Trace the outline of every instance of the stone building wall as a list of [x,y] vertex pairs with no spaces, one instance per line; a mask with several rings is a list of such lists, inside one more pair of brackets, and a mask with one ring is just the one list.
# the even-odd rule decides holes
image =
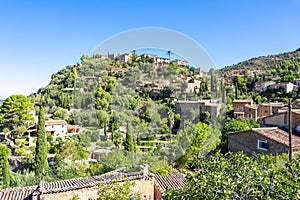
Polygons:
[[282,113],[283,114],[274,115],[263,119],[263,125],[272,126],[286,126],[287,124],[286,114]]
[[[267,138],[261,135],[251,131],[245,133],[229,134],[228,137],[228,149],[233,152],[242,151],[248,155],[253,155],[261,153],[266,154],[273,154],[273,155],[277,154],[288,153],[288,149],[289,148],[284,145],[273,140]],[[263,140],[267,140],[269,144],[269,149],[267,150],[258,149],[257,143],[258,139]]]

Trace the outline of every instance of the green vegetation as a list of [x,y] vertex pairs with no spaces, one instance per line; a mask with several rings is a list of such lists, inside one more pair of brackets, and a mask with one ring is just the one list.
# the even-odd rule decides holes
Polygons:
[[[134,196],[133,195],[131,191],[131,187],[135,186],[135,183],[133,182],[125,181],[121,183],[119,181],[115,181],[115,182],[108,184],[106,184],[102,182],[99,183],[99,196],[98,200],[112,200],[110,199],[118,200],[122,200],[129,199]],[[135,199],[140,199],[139,196],[136,196]]]
[[8,161],[8,157],[11,152],[10,149],[7,148],[6,145],[0,144],[0,183],[1,187],[6,188],[8,188],[10,185],[10,170]]
[[0,108],[0,130],[7,129],[5,130],[13,131],[14,136],[17,138],[22,137],[23,134],[30,125],[32,125],[33,118],[30,112],[33,108],[33,104],[30,100],[30,99],[22,95],[18,94],[19,95],[13,95],[4,100]]
[[232,92],[227,94],[233,98],[237,98],[242,99],[247,97],[251,95],[255,103],[272,102],[287,102],[289,98],[297,99],[299,94],[299,90],[294,91],[289,93],[284,92],[283,88],[273,89],[268,89],[262,92],[253,92],[254,87],[255,83],[267,81],[275,81],[275,83],[285,82],[289,82],[294,83],[294,79],[300,78],[299,70],[300,70],[300,51],[291,52],[275,55],[255,58],[239,63],[235,65],[226,67],[221,69],[220,70],[224,77],[230,76],[233,81],[233,84],[235,88],[234,92],[236,93],[232,96]]
[[260,155],[255,159],[242,153],[231,153],[223,154],[217,151],[217,153],[208,157],[202,157],[197,161],[199,164],[197,170],[199,173],[187,176],[187,186],[183,190],[173,191],[169,191],[166,199],[298,199],[300,196],[300,181],[299,177],[300,169],[300,162],[299,157],[288,163],[286,155],[280,156],[270,156]]
[[38,177],[40,177],[43,172],[48,170],[47,154],[48,154],[46,137],[45,134],[45,126],[44,111],[43,107],[40,107],[39,112],[38,122],[37,133],[37,137],[36,148],[35,153],[36,151],[35,160],[35,175]]
[[125,140],[123,144],[125,150],[131,152],[135,152],[136,150],[136,144],[133,133],[133,129],[130,121],[128,121],[127,124],[127,130]]

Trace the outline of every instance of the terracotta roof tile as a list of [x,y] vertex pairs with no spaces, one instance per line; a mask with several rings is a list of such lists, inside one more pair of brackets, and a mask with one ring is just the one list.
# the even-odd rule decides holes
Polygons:
[[[129,173],[125,171],[125,168],[120,168],[122,169],[115,170],[102,175],[96,176],[79,178],[67,180],[45,183],[43,194],[61,192],[73,190],[80,189],[84,188],[97,187],[99,182],[109,183],[115,180],[132,180],[141,179],[146,176],[141,172],[137,172]],[[35,196],[39,193],[38,186],[31,186],[29,187],[11,188],[0,190],[0,200],[23,200],[31,196]],[[147,176],[154,176],[150,172]]]
[[166,177],[159,175],[161,174],[156,174],[154,175],[155,179],[155,182],[161,192],[165,191],[167,189],[176,190],[183,189],[185,186],[186,185],[185,180],[185,176],[177,170],[173,168],[172,172],[168,173]]

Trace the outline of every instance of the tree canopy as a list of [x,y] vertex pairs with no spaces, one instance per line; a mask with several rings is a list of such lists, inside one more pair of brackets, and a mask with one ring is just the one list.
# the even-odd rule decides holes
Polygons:
[[33,109],[34,105],[30,100],[30,99],[20,94],[16,94],[18,95],[13,95],[4,100],[3,104],[0,108],[0,125],[2,129],[4,128],[8,128],[12,130],[19,126],[26,126],[28,127],[33,119],[32,113],[31,115],[30,112]]

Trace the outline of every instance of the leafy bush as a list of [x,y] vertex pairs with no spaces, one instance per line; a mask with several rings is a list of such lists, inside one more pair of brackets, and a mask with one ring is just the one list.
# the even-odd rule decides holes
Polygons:
[[286,156],[272,156],[260,155],[255,159],[239,152],[237,153],[228,153],[224,155],[218,152],[216,154],[209,157],[202,157],[196,160],[198,173],[193,176],[188,174],[187,179],[187,185],[184,189],[176,191],[169,191],[167,197],[164,199],[300,199],[300,158],[298,157],[291,162],[287,162]]

